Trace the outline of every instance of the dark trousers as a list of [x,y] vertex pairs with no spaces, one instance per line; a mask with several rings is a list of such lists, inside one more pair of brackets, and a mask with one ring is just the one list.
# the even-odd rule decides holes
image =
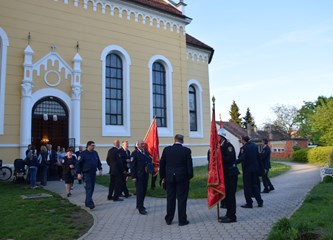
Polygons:
[[235,196],[237,189],[238,175],[230,176],[229,177],[226,173],[225,178],[226,197],[225,200],[227,210],[226,215],[226,216],[233,220],[236,220],[236,198]]
[[153,190],[157,187],[156,186],[157,175],[153,176],[152,174],[151,187],[152,191]]
[[260,194],[259,181],[260,183],[259,177],[257,173],[249,172],[244,172],[243,175],[244,193],[246,201],[247,204],[251,206],[252,206],[253,203],[252,196],[255,197],[256,200],[258,204],[261,204],[263,201]]
[[136,185],[136,204],[139,211],[144,209],[144,200],[146,195],[148,183],[148,179],[149,175],[147,174],[143,175],[145,176],[139,177],[137,178]]
[[41,185],[46,186],[47,184],[48,167],[49,166],[40,166],[40,170],[41,178],[40,176],[41,184]]
[[174,217],[176,205],[176,198],[178,202],[178,217],[179,223],[185,223],[187,220],[186,208],[189,189],[189,181],[181,182],[171,181],[173,182],[167,182],[166,186],[167,194],[167,216],[166,214],[165,219],[168,223],[172,221]]
[[129,192],[127,186],[127,180],[126,182],[127,177],[126,175],[122,175],[121,179],[122,181],[122,191],[127,198],[129,196]]
[[110,174],[110,178],[109,189],[108,198],[118,199],[120,195],[121,191],[122,183],[122,178],[121,180],[122,175],[114,175]]
[[86,192],[85,206],[89,207],[93,207],[94,205],[93,199],[92,198],[94,190],[96,178],[96,173],[94,172],[90,172],[92,173],[83,173],[83,179]]
[[263,184],[264,186],[264,190],[269,191],[270,189],[274,189],[274,188],[268,176],[269,169],[268,168],[265,172],[265,173],[262,177]]

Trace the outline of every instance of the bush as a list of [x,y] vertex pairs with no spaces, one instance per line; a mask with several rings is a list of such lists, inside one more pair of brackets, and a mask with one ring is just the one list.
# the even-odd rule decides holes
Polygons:
[[308,152],[312,149],[308,148],[303,148],[305,149],[298,150],[294,152],[293,153],[292,157],[292,161],[303,163],[307,163],[308,161]]
[[332,164],[333,159],[333,148],[332,146],[328,146],[326,147],[319,147],[313,148],[309,151],[308,156],[308,162],[313,164],[322,165],[328,165]]
[[293,145],[293,150],[294,152],[302,149],[300,146],[296,145],[294,147]]

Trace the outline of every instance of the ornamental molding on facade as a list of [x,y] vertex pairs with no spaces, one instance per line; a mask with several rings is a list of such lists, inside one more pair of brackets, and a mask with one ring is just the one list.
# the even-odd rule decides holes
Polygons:
[[[149,24],[150,26],[154,26],[158,28],[164,28],[165,30],[169,29],[171,32],[176,31],[185,35],[185,26],[191,22],[191,19],[188,18],[184,19],[178,18],[167,14],[152,10],[129,3],[117,0],[112,1],[108,0],[73,0],[73,5],[76,7],[82,7],[87,10],[92,5],[92,10],[96,12],[100,11],[102,14],[106,14],[112,16],[118,15],[119,18],[123,18],[125,15],[128,21],[134,19],[135,22],[141,22],[144,24]],[[70,0],[52,0],[58,2],[64,2],[64,4],[69,5]]]
[[209,58],[209,53],[207,51],[195,49],[188,46],[186,50],[186,54],[187,60],[190,60],[199,62],[206,63],[208,64]]

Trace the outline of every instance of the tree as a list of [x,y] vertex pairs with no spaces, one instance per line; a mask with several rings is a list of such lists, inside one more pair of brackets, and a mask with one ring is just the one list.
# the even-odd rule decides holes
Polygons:
[[290,105],[277,105],[272,108],[272,110],[276,116],[277,117],[273,124],[274,125],[283,129],[290,137],[294,131],[298,129],[298,127],[296,119],[298,112],[298,110],[296,106]]
[[245,115],[245,117],[243,117],[243,119],[242,124],[241,122],[243,128],[247,129],[247,126],[255,127],[255,124],[254,119],[251,113],[249,108],[248,107]]
[[239,125],[240,127],[241,125],[241,120],[240,116],[241,114],[239,112],[239,108],[235,101],[236,100],[234,100],[231,106],[229,113],[231,118],[228,120],[235,123]]
[[327,99],[319,99],[320,103],[319,104],[316,108],[316,110],[312,118],[313,128],[313,130],[318,131],[320,134],[319,143],[323,144],[324,145],[328,145],[333,146],[333,98],[329,98]]
[[296,119],[296,121],[299,126],[298,132],[298,136],[301,137],[309,139],[312,143],[319,144],[321,135],[320,131],[316,130],[313,125],[313,117],[316,113],[317,107],[322,106],[327,103],[328,99],[333,99],[333,97],[329,97],[329,98],[323,96],[319,96],[316,101],[312,102],[304,102],[303,106],[299,109]]

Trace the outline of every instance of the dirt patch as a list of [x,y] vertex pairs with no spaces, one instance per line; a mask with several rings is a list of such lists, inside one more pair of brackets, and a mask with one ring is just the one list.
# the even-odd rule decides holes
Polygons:
[[93,226],[94,220],[92,216],[86,211],[82,209],[78,209],[72,213],[70,218],[69,221],[71,223],[78,229],[80,237],[86,233],[87,233],[89,229]]

